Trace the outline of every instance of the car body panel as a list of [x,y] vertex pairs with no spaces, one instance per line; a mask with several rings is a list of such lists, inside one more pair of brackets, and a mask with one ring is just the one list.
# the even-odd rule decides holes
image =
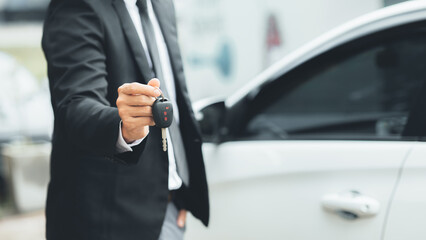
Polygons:
[[[208,143],[203,146],[211,196],[211,224],[208,230],[197,228],[192,229],[190,221],[187,239],[380,239],[382,227],[384,223],[389,200],[396,183],[399,170],[413,143],[345,141],[266,141],[264,142],[231,142],[218,145]],[[347,191],[358,191],[379,201],[381,210],[377,216],[350,220],[321,208],[321,198],[328,194],[345,192]]]
[[426,207],[425,209],[426,198],[426,143],[416,143],[410,152],[403,169],[399,183],[394,196],[387,221],[385,235],[383,239],[387,240],[406,239],[424,239],[426,235],[426,228],[423,226],[426,221]]

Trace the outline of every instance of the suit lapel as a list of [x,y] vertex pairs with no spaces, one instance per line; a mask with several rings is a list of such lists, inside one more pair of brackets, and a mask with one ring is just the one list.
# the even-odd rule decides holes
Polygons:
[[152,77],[152,71],[148,63],[147,58],[136,30],[123,0],[114,0],[112,3],[116,12],[120,19],[121,26],[131,48],[134,58],[143,77],[147,83]]

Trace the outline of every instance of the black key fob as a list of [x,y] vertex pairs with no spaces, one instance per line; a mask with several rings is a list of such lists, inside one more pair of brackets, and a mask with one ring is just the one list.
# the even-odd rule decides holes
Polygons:
[[154,120],[156,127],[163,128],[167,128],[172,124],[173,118],[173,108],[172,103],[165,98],[164,97],[161,97],[157,98],[152,107],[152,111]]

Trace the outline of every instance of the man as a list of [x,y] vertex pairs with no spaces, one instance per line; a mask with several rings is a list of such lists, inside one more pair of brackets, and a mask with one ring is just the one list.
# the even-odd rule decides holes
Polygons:
[[[46,212],[47,222],[47,239],[112,240],[131,240],[182,239],[186,214],[185,210],[189,210],[207,226],[209,217],[209,206],[206,179],[201,150],[201,140],[189,99],[183,72],[182,62],[177,40],[174,6],[172,0],[52,0],[47,13],[42,44],[48,64],[51,98],[55,116],[51,162],[51,180],[49,186]],[[154,126],[151,107],[160,90],[173,102],[175,119],[167,132],[168,151],[163,152],[162,146],[161,129]]]

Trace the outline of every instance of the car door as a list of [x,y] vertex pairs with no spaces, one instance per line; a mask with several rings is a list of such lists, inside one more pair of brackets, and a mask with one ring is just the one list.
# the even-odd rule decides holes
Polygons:
[[186,239],[381,239],[383,229],[402,165],[415,144],[416,137],[405,134],[406,124],[426,76],[423,65],[426,60],[425,23],[413,23],[361,37],[330,50],[263,84],[228,109],[218,120],[225,119],[221,132],[227,133],[216,143],[204,143],[204,151],[211,198],[211,226],[205,231],[196,223],[190,220]]
[[417,135],[418,140],[410,151],[407,158],[404,163],[404,166],[401,172],[388,215],[389,215],[385,227],[383,239],[389,240],[398,239],[426,239],[426,230],[423,225],[426,220],[426,155],[426,110],[426,83],[422,88],[414,109],[411,111],[409,120],[407,124],[407,132],[412,135]]
[[409,156],[406,161],[403,171],[401,171],[401,177],[392,202],[383,239],[388,240],[411,239],[426,239],[426,229],[424,225],[426,218],[426,162],[425,158],[426,154],[426,143],[418,141],[410,152]]

